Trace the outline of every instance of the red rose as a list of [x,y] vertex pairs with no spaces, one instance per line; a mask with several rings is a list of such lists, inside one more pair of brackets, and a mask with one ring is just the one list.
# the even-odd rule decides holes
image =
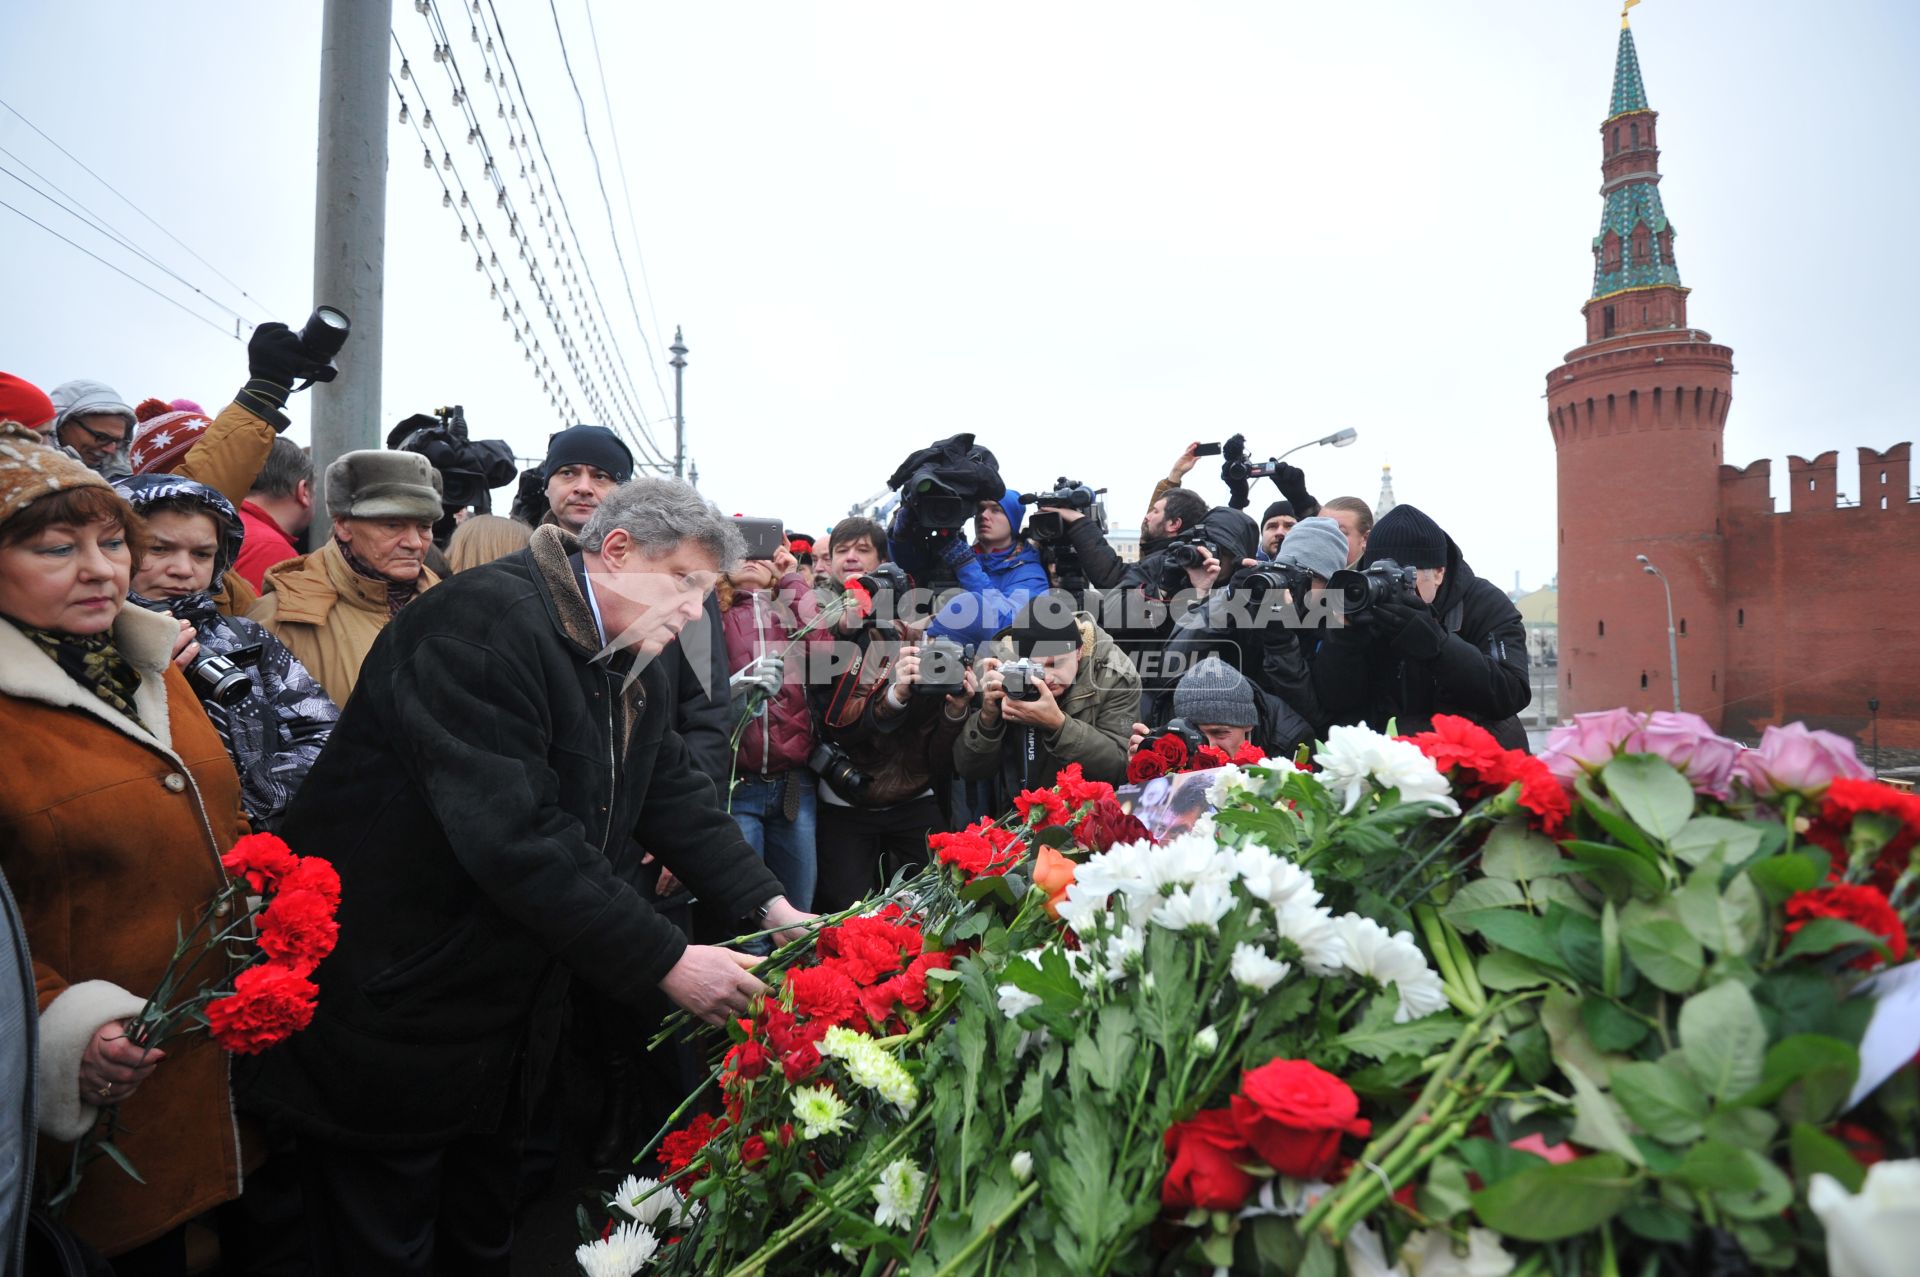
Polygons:
[[1153,741],[1152,748],[1171,768],[1178,768],[1187,763],[1189,755],[1185,742],[1178,736],[1166,734]]
[[205,1010],[212,1038],[224,1049],[235,1054],[258,1054],[311,1023],[318,990],[303,974],[277,962],[267,962],[244,969],[235,980],[232,995],[210,1001]]
[[744,1080],[754,1080],[765,1074],[770,1066],[771,1058],[767,1049],[758,1040],[750,1039],[737,1045],[731,1050],[735,1057],[735,1068],[738,1076]]
[[1074,839],[1079,846],[1103,853],[1118,844],[1151,840],[1149,832],[1141,821],[1127,810],[1110,793],[1096,801],[1091,812],[1077,827]]
[[1204,745],[1196,753],[1193,764],[1188,770],[1207,770],[1228,765],[1232,761],[1226,752],[1212,745]]
[[228,874],[235,879],[245,879],[253,894],[264,894],[275,889],[281,878],[296,867],[297,859],[285,842],[275,835],[262,833],[248,835],[239,839],[220,861]]
[[301,890],[314,891],[326,899],[331,907],[337,910],[341,899],[341,885],[339,875],[330,862],[323,858],[312,856],[295,857],[296,863],[282,878],[276,889],[282,892]]
[[[1791,937],[1815,918],[1835,918],[1858,926],[1885,941],[1893,962],[1902,961],[1908,950],[1907,937],[1899,916],[1879,889],[1868,885],[1836,884],[1798,893],[1785,901],[1786,934]],[[1869,950],[1847,964],[1854,969],[1867,970],[1879,965],[1883,959],[1877,951]]]
[[1070,813],[1069,806],[1061,796],[1052,790],[1025,790],[1015,799],[1014,806],[1017,813],[1031,828],[1039,828],[1051,825],[1067,823]]
[[1142,748],[1133,755],[1128,764],[1127,776],[1129,783],[1140,784],[1167,774],[1169,767],[1167,759],[1155,748]]
[[821,1068],[822,1058],[816,1045],[807,1042],[782,1056],[782,1068],[784,1076],[789,1085],[797,1085],[809,1078]]
[[1308,1180],[1321,1178],[1338,1157],[1340,1135],[1367,1136],[1371,1123],[1358,1117],[1358,1098],[1341,1079],[1304,1060],[1276,1059],[1244,1075],[1240,1092],[1230,1099],[1232,1117],[1244,1139],[1262,1159],[1286,1176]]
[[1160,1190],[1163,1206],[1176,1210],[1193,1209],[1235,1211],[1244,1205],[1254,1186],[1254,1177],[1241,1167],[1255,1159],[1228,1110],[1203,1110],[1186,1122],[1175,1122],[1163,1136],[1170,1164]]
[[740,1156],[743,1165],[751,1167],[765,1161],[769,1153],[767,1142],[761,1135],[755,1134],[747,1137],[742,1144]]
[[763,1011],[763,1035],[773,1054],[784,1056],[802,1046],[817,1043],[831,1025],[824,1022],[802,1022],[791,1012],[775,1003],[769,1003]]
[[284,963],[301,975],[309,975],[335,947],[339,931],[331,904],[315,890],[283,890],[274,895],[257,920],[260,949],[270,958]]
[[785,984],[792,998],[793,1011],[816,1021],[830,1025],[847,1025],[859,1009],[858,986],[845,972],[834,966],[824,965],[795,969],[787,973]]

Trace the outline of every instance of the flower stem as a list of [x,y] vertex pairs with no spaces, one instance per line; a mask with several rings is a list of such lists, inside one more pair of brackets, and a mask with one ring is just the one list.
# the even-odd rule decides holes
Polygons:
[[966,1246],[936,1272],[933,1277],[948,1277],[962,1268],[982,1247],[995,1240],[1000,1230],[1038,1193],[1040,1185],[1037,1180],[1030,1183],[996,1216],[985,1224]]

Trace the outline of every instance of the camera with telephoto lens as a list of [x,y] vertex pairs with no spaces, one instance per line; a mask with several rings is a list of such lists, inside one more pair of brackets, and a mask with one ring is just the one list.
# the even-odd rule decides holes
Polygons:
[[1041,699],[1041,684],[1045,683],[1046,669],[1039,662],[1024,658],[1008,660],[999,666],[1004,694],[1009,701],[1035,702]]
[[911,589],[911,580],[905,570],[893,562],[887,561],[877,565],[872,571],[850,578],[848,583],[860,585],[871,596],[877,598],[883,594],[901,594]]
[[1258,567],[1244,568],[1232,577],[1228,586],[1229,594],[1259,600],[1271,592],[1286,591],[1295,602],[1301,600],[1312,586],[1312,576],[1306,570],[1295,566],[1279,564],[1263,564]]
[[202,700],[223,706],[231,706],[245,698],[252,691],[253,677],[248,671],[260,662],[263,646],[257,643],[240,647],[225,655],[204,650],[190,662],[185,672],[191,688]]
[[1103,536],[1107,531],[1107,520],[1104,502],[1099,499],[1105,491],[1061,476],[1052,491],[1022,494],[1019,501],[1036,511],[1027,519],[1026,530],[1035,542],[1048,545],[1057,543],[1065,539],[1065,524],[1057,511],[1064,509],[1078,510],[1093,520]]
[[1363,570],[1344,569],[1333,574],[1329,581],[1329,594],[1336,609],[1351,618],[1362,615],[1377,604],[1417,595],[1417,569],[1405,567],[1390,559],[1379,559]]
[[965,650],[957,641],[941,636],[934,636],[925,640],[919,647],[920,666],[919,675],[911,689],[914,694],[932,696],[961,696],[965,690],[965,676],[968,660]]
[[1199,750],[1208,743],[1197,727],[1184,718],[1173,718],[1162,726],[1151,729],[1143,736],[1136,752],[1156,751],[1159,741],[1168,738],[1178,739],[1185,748],[1187,761],[1196,758]]
[[823,741],[815,746],[807,760],[807,767],[822,779],[835,794],[850,804],[860,801],[870,786],[871,778],[854,765],[849,755],[837,745]]

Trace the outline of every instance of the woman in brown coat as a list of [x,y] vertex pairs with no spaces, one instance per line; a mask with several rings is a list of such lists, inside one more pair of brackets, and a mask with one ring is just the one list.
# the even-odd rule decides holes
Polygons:
[[185,650],[180,622],[125,604],[142,531],[132,510],[104,481],[12,423],[0,423],[0,741],[4,741],[7,781],[0,789],[0,865],[18,901],[32,955],[39,1010],[40,1166],[52,1184],[65,1181],[74,1141],[93,1127],[106,1103],[121,1108],[117,1144],[146,1182],[141,1185],[104,1157],[90,1164],[65,1221],[84,1240],[138,1272],[184,1271],[183,1224],[240,1192],[240,1151],[224,1053],[202,1033],[182,1035],[163,1052],[144,1053],[124,1038],[123,1020],[141,1010],[174,952],[177,926],[189,927],[225,879],[218,857],[245,831],[236,774],[220,739],[174,661]]

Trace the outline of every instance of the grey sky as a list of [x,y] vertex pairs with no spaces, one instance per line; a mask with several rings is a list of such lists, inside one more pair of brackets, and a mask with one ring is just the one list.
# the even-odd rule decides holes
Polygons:
[[[1245,431],[1260,456],[1347,425],[1361,432],[1354,448],[1302,454],[1315,494],[1376,496],[1382,461],[1392,462],[1397,495],[1438,517],[1485,576],[1537,585],[1553,573],[1554,478],[1543,377],[1581,337],[1618,10],[1607,1],[1337,4],[597,4],[594,10],[652,295],[643,292],[581,0],[557,0],[653,347],[686,326],[690,449],[716,502],[818,533],[920,443],[964,428],[996,450],[1014,487],[1040,487],[1061,473],[1109,487],[1115,525],[1134,524],[1152,482],[1186,441]],[[1920,181],[1910,157],[1920,114],[1920,10],[1907,3],[1650,0],[1633,13],[1693,323],[1734,347],[1740,372],[1725,454],[1736,462],[1841,447],[1841,491],[1853,491],[1852,448],[1913,438],[1920,259],[1909,242]],[[0,94],[260,301],[247,302],[1,110],[0,165],[30,164],[247,319],[301,319],[310,307],[319,4],[136,3],[10,4],[0,22]],[[392,126],[384,431],[402,415],[459,400],[474,430],[536,455],[556,425],[406,127]],[[0,209],[9,305],[0,320],[0,367],[43,384],[95,375],[126,393],[223,403],[245,374],[242,347]],[[647,414],[667,415],[633,324],[546,3],[494,1]],[[394,21],[417,73],[409,94],[447,127],[455,113],[413,0],[396,0]],[[0,174],[0,197],[119,263],[130,259]],[[476,86],[482,69],[460,0],[440,0],[461,68]],[[455,166],[478,192],[481,166],[454,131]],[[500,242],[505,227],[488,202],[476,211]],[[1195,486],[1225,500],[1208,467]]]

